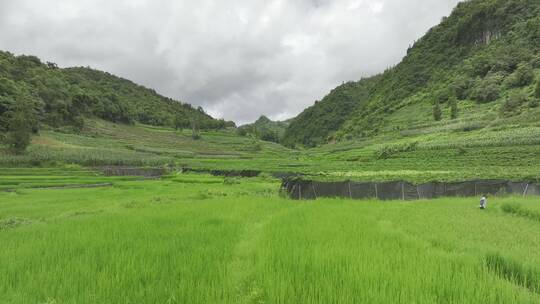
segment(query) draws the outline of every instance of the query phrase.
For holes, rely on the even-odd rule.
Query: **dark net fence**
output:
[[[515,182],[500,180],[483,180],[449,183],[435,182],[416,185],[404,181],[377,183],[363,183],[347,181],[341,182],[326,182],[310,181],[297,178],[285,178],[282,183],[282,191],[286,192],[289,197],[293,199],[316,199],[320,197],[335,197],[357,199],[406,200],[428,199],[440,197],[468,197],[486,195],[495,195],[516,194],[525,196],[540,195],[540,186],[534,183],[524,182]]]

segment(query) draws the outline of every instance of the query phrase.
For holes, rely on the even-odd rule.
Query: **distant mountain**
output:
[[[262,140],[274,142],[279,143],[282,139],[286,128],[289,126],[290,122],[289,120],[285,121],[273,121],[265,116],[261,116],[258,120],[251,124],[247,124],[239,127],[237,131],[240,135],[244,136],[248,135],[253,136]]]
[[[446,18],[412,46],[401,63],[378,76],[343,85],[335,89],[322,101],[317,103],[295,118],[286,131],[283,142],[290,146],[297,145],[313,146],[334,140],[369,138],[381,134],[398,132],[404,134],[414,129],[471,122],[461,121],[461,112],[474,113],[476,128],[481,128],[495,123],[499,125],[525,123],[534,119],[540,96],[539,74],[540,76],[540,0],[471,0],[459,3],[450,16]]]
[[[85,116],[95,116],[112,122],[123,123],[131,123],[138,122],[151,125],[166,126],[190,127],[195,122],[199,128],[223,128],[233,123],[214,119],[205,113],[201,108],[195,109],[190,105],[159,95],[155,91],[108,73],[84,67],[68,68],[58,68],[54,63],[42,63],[40,59],[34,56],[16,56],[8,52],[0,52],[0,131],[7,129],[5,116],[7,112],[17,104],[23,103],[30,105],[37,114],[40,123],[55,127],[69,126],[78,129],[83,128]]]

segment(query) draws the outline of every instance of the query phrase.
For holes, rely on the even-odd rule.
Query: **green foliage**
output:
[[[191,125],[190,120],[185,117],[181,115],[178,115],[175,117],[174,126],[176,130],[180,130],[185,129],[190,127]]]
[[[455,96],[460,100],[465,100],[468,96],[468,91],[471,86],[471,82],[472,82],[469,78],[465,77],[461,77],[459,78],[453,82],[452,87],[454,91]]]
[[[513,74],[509,76],[506,82],[507,86],[511,88],[520,87],[526,86],[532,83],[535,77],[533,69],[528,63],[521,63]]]
[[[159,126],[176,126],[179,117],[185,127],[185,122],[195,118],[199,120],[201,129],[219,129],[231,126],[231,122],[213,119],[202,111],[194,109],[191,105],[182,103],[162,96],[151,90],[129,81],[104,72],[82,67],[61,69],[52,63],[43,64],[36,56],[15,56],[9,53],[0,51],[0,65],[3,69],[0,73],[0,118],[5,110],[3,109],[7,99],[15,100],[21,96],[31,96],[38,99],[43,105],[42,112],[39,116],[40,121],[52,127],[72,126],[76,132],[84,128],[84,117],[95,116],[112,122],[130,124],[137,122]]]
[[[276,143],[280,143],[282,139],[286,129],[289,125],[290,121],[272,121],[265,116],[261,116],[258,120],[251,124],[247,124],[239,127],[237,130],[237,134],[241,136],[245,136],[249,135],[262,140]]]
[[[540,98],[540,79],[538,80],[537,80],[535,88],[535,96],[536,98]]]
[[[200,131],[199,126],[199,121],[195,119],[194,118],[191,122],[192,132],[191,136],[193,140],[197,140],[201,139]]]
[[[484,79],[477,79],[471,91],[470,98],[476,101],[484,103],[491,102],[496,100],[500,97],[501,91],[501,84],[504,78],[503,74],[497,73],[486,76]]]
[[[30,143],[31,137],[31,130],[28,126],[24,112],[15,110],[10,116],[8,122],[9,130],[6,138],[6,142],[16,153],[20,153],[24,152],[27,147]]]
[[[459,111],[457,98],[453,97],[449,99],[450,114],[450,118],[453,119],[457,119],[458,117]]]
[[[433,119],[436,121],[440,121],[442,118],[442,112],[441,108],[439,104],[439,102],[435,102],[433,106],[432,115],[433,113]]]
[[[512,92],[505,100],[500,109],[500,115],[504,117],[505,116],[510,116],[515,115],[519,113],[523,104],[527,103],[529,99],[527,94],[526,93],[522,91],[517,91],[519,92]]]
[[[6,119],[7,125],[7,133],[5,141],[16,153],[20,153],[24,152],[30,143],[32,133],[38,131],[38,119],[36,113],[36,105],[32,100],[25,98],[16,101],[4,115],[8,118]]]
[[[236,129],[236,134],[243,137],[248,135],[248,133],[247,128],[241,127],[240,127]]]
[[[260,136],[259,138],[264,141],[274,142],[275,143],[279,143],[280,139],[279,140],[279,136],[277,133],[270,130],[263,130],[265,131],[261,131]]]

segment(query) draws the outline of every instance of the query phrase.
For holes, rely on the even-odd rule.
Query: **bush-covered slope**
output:
[[[339,95],[333,103],[343,108],[338,111],[328,111],[325,104],[321,102],[300,115],[295,121],[302,121],[306,113],[322,113],[315,119],[310,119],[312,126],[303,132],[298,124],[292,123],[286,134],[288,144],[296,143],[311,144],[326,140],[328,122],[334,121],[335,113],[346,113],[354,108],[354,113],[346,115],[346,121],[339,125],[340,130],[336,134],[336,139],[361,138],[369,137],[389,131],[401,131],[421,127],[429,127],[440,124],[439,120],[447,124],[460,122],[459,113],[463,112],[463,106],[472,103],[488,105],[481,110],[487,115],[478,115],[479,125],[486,126],[493,122],[518,117],[530,118],[529,113],[538,106],[539,97],[535,94],[540,65],[540,2],[536,0],[473,0],[460,3],[449,17],[443,19],[440,25],[433,28],[410,49],[401,63],[379,75],[366,96],[350,101],[348,96],[356,94],[365,94],[365,87],[351,87],[349,95]],[[409,109],[427,106],[433,109],[426,112],[417,112]],[[396,115],[409,115],[398,119],[400,123],[395,125]]]
[[[129,123],[138,122],[154,125],[171,126],[176,125],[188,127],[192,121],[196,121],[201,128],[222,128],[227,124],[223,121],[216,120],[204,113],[202,109],[194,109],[191,105],[183,103],[164,97],[149,89],[108,73],[82,67],[61,69],[52,63],[43,64],[36,56],[15,56],[10,53],[0,51],[0,131],[8,129],[8,114],[18,104],[31,109],[37,118],[37,122],[44,123],[52,127],[70,126],[80,130],[84,124],[84,116],[96,116],[114,122]]]

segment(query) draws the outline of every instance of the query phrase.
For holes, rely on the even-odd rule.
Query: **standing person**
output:
[[[487,207],[487,200],[486,196],[482,196],[480,200],[480,209],[486,209]]]

